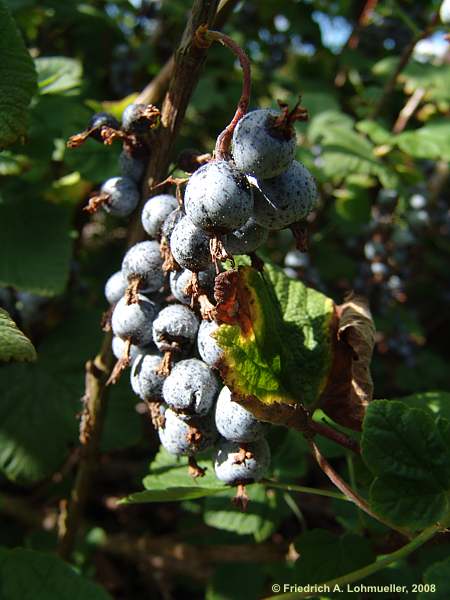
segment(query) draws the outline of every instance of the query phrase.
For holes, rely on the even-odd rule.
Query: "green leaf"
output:
[[[413,131],[407,131],[393,137],[393,142],[406,153],[416,158],[424,158],[434,160],[439,160],[450,161],[450,124],[447,119],[437,119]]]
[[[412,95],[418,88],[423,88],[425,92],[424,101],[445,102],[450,101],[450,71],[447,64],[436,65],[430,62],[424,63],[420,63],[416,61],[411,61],[399,76],[399,81],[403,83],[406,94]]]
[[[425,410],[435,417],[440,416],[450,420],[450,392],[442,391],[432,391],[428,392],[418,393],[398,399],[400,401],[408,405],[408,406]]]
[[[431,587],[430,588],[434,587],[434,591],[425,591],[419,592],[418,597],[417,595],[418,600],[429,600],[431,597],[434,600],[447,600],[450,596],[450,556],[449,558],[431,565],[425,572],[423,578],[424,583]]]
[[[0,148],[11,144],[26,132],[27,110],[36,86],[36,76],[33,64],[16,25],[3,0],[0,0],[0,54],[1,58],[0,71]]]
[[[77,93],[82,80],[82,66],[79,60],[65,57],[44,57],[35,59],[35,63],[38,79],[39,95],[52,94],[58,94],[73,95]]]
[[[70,224],[71,214],[67,209],[30,198],[18,197],[12,201],[0,202],[0,237],[2,241],[2,251],[0,255],[0,285],[13,286],[18,289],[46,296],[51,296],[63,292],[68,278],[72,246],[70,235]]]
[[[308,130],[308,137],[311,143],[320,143],[322,148],[320,156],[320,170],[324,179],[333,179],[340,182],[347,177],[357,175],[372,175],[377,177],[384,187],[395,187],[397,180],[396,174],[391,167],[375,154],[375,148],[367,138],[357,133],[353,128],[353,120],[342,113],[329,111],[313,119]]]
[[[30,340],[19,330],[14,322],[6,311],[0,308],[0,361],[8,362],[9,361],[23,361],[27,362],[36,360],[36,352]]]
[[[364,421],[361,446],[363,459],[376,477],[370,491],[370,499],[373,510],[389,519],[396,524],[414,529],[423,528],[443,518],[449,509],[450,471],[450,422],[445,419],[436,420],[425,411],[409,407],[401,402],[380,400],[370,403]]]
[[[9,550],[0,548],[0,597],[5,600],[112,600],[108,593],[99,586],[78,574],[73,568],[57,556],[20,548]]]
[[[182,487],[175,486],[161,489],[156,489],[133,493],[121,501],[121,503],[128,504],[143,503],[179,501],[202,498],[219,493],[220,490],[216,488],[211,488],[203,487],[200,482],[198,485],[193,485]]]
[[[185,456],[178,458],[168,453],[162,446],[150,467],[150,471],[143,481],[146,491],[136,492],[123,499],[124,504],[169,501],[176,501],[199,498],[218,493],[228,488],[215,478],[213,463],[209,460],[199,460],[200,467],[206,468],[206,474],[203,478],[193,479],[188,473],[188,460]]]
[[[0,368],[0,386],[3,391],[0,406],[0,471],[11,480],[26,483],[38,481],[54,472],[64,460],[70,447],[78,442],[78,424],[77,415],[81,408],[80,400],[84,392],[84,363],[97,350],[100,339],[99,315],[88,311],[69,313],[64,322],[58,326],[39,348],[38,360],[31,365],[12,364]]]
[[[377,176],[384,187],[395,187],[395,177],[374,153],[374,149],[370,142],[353,131],[340,127],[330,131],[323,143],[323,148],[321,156],[323,161],[322,170],[325,177],[341,180],[346,177],[356,173],[366,175],[373,175]]]
[[[392,139],[392,133],[390,132],[375,121],[371,120],[363,120],[356,123],[357,130],[367,135],[374,144],[381,145],[387,144],[391,143]]]
[[[342,112],[334,110],[325,111],[313,117],[310,122],[308,128],[308,138],[313,143],[317,143],[325,136],[327,131],[331,128],[334,129],[340,127],[351,129],[353,126],[353,119],[349,116]]]
[[[300,584],[307,584],[322,583],[350,572],[371,563],[375,559],[368,540],[353,534],[345,534],[340,537],[325,530],[319,529],[314,529],[305,532],[299,536],[295,542],[295,547],[300,556],[295,564],[296,582]]]
[[[238,325],[222,325],[214,335],[224,351],[222,370],[225,382],[236,393],[244,397],[256,397],[263,405],[290,404],[302,401],[309,406],[316,402],[325,383],[330,368],[332,356],[332,339],[331,320],[333,316],[333,301],[314,289],[306,287],[303,283],[289,278],[281,269],[266,263],[263,274],[249,267],[240,267],[236,279],[236,289],[240,302],[238,314],[242,319]]]
[[[287,510],[284,503],[280,502],[280,495],[272,490],[267,490],[263,485],[253,484],[246,487],[248,495],[250,500],[246,511],[242,512],[231,502],[236,493],[235,488],[230,488],[217,495],[208,497],[205,502],[204,520],[207,525],[220,529],[234,532],[240,535],[252,534],[257,542],[262,541],[270,536],[276,529]]]

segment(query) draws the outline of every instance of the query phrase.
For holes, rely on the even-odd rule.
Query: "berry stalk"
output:
[[[195,36],[195,41],[198,46],[203,48],[208,47],[215,41],[231,49],[234,54],[238,57],[243,73],[243,80],[241,96],[238,103],[236,111],[230,123],[222,132],[217,139],[215,150],[215,157],[219,159],[228,157],[231,140],[235,128],[238,122],[247,112],[250,99],[251,89],[251,66],[250,59],[242,48],[231,38],[222,32],[209,30],[204,24],[197,29]]]

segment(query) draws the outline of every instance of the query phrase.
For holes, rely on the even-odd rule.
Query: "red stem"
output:
[[[238,58],[243,72],[243,80],[241,96],[239,100],[237,108],[232,120],[217,138],[215,150],[215,157],[220,159],[228,157],[231,140],[234,130],[238,122],[247,112],[250,99],[251,89],[251,66],[250,59],[242,48],[231,38],[222,32],[210,30],[201,25],[196,32],[196,39],[199,46],[210,45],[213,41],[217,41],[231,49]]]
[[[408,531],[396,526],[389,521],[385,519],[373,512],[367,502],[348,485],[332,467],[321,453],[318,447],[313,440],[307,440],[314,458],[321,469],[334,485],[361,510],[373,518],[393,529],[410,538],[411,537]]]
[[[356,453],[356,454],[360,454],[360,449],[359,445],[357,441],[334,429],[323,423],[315,421],[311,419],[309,425],[311,430],[317,434],[327,438],[348,449]]]

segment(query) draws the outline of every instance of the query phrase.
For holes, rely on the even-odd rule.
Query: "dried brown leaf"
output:
[[[367,300],[363,297],[351,294],[343,304],[336,307],[337,323],[333,363],[326,387],[321,397],[321,408],[337,423],[354,430],[360,430],[366,407],[373,397],[373,384],[370,372],[370,366],[375,339],[375,328]]]

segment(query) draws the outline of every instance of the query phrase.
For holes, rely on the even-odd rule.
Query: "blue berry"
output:
[[[89,121],[87,129],[94,129],[89,137],[90,137],[102,143],[103,143],[103,139],[101,135],[101,128],[104,126],[109,127],[113,129],[118,130],[120,126],[116,118],[112,115],[106,112],[100,112],[93,115]]]
[[[174,196],[167,194],[161,194],[148,199],[143,208],[141,217],[143,228],[149,236],[156,239],[160,237],[161,228],[167,218],[178,206],[178,202]]]
[[[127,216],[133,212],[139,201],[139,191],[134,181],[126,177],[113,177],[104,182],[101,188],[101,193],[109,196],[103,206],[105,211],[115,216],[123,217]]]
[[[125,341],[118,336],[114,336],[112,340],[112,351],[115,357],[119,360],[124,356],[125,350]],[[130,359],[132,363],[140,354],[144,352],[144,349],[132,344],[130,348]]]
[[[172,211],[165,220],[161,228],[161,233],[162,237],[165,237],[167,241],[170,241],[171,236],[173,231],[175,227],[178,223],[185,215],[184,211],[179,207]]]
[[[214,160],[204,165],[192,174],[187,185],[184,198],[184,203],[186,214],[196,226],[209,233],[216,234],[230,232],[244,225],[251,215],[253,207],[253,199],[251,190],[244,176],[229,162],[222,160]]]
[[[232,254],[246,254],[254,252],[257,248],[266,242],[268,237],[269,231],[265,228],[257,224],[252,216],[242,227],[227,235],[224,241],[225,249]]]
[[[122,128],[125,132],[134,134],[141,136],[149,132],[149,126],[150,122],[148,117],[144,114],[148,107],[144,104],[132,103],[125,108],[122,115]]]
[[[181,361],[174,366],[170,374],[165,381],[163,387],[163,395],[166,402],[171,408],[186,415],[193,415],[204,416],[211,410],[218,391],[218,385],[216,377],[212,370],[203,362],[197,359],[187,359]]]
[[[134,360],[131,372],[131,385],[133,390],[138,396],[144,400],[153,401],[162,401],[162,389],[165,377],[159,373],[159,369],[161,362],[161,355],[142,354]]]
[[[294,129],[287,135],[273,127],[275,121],[279,114],[275,111],[268,109],[261,109],[247,113],[238,123],[233,135],[232,148],[234,161],[237,168],[241,171],[263,179],[269,178],[279,175],[288,168],[294,159],[296,148],[296,139]]]
[[[199,325],[198,317],[186,306],[178,304],[174,304],[168,306],[160,311],[153,323],[153,340],[160,351],[164,352],[172,350],[182,354],[192,347],[195,340]]]
[[[212,336],[212,335],[220,326],[217,322],[204,320],[201,323],[198,331],[197,344],[198,351],[203,361],[209,366],[213,367],[219,362],[223,355],[223,351]]]
[[[160,252],[159,244],[155,241],[144,241],[136,244],[129,249],[125,255],[122,264],[122,272],[129,282],[134,278],[139,278],[141,282],[140,290],[145,293],[156,291],[163,285],[164,279],[164,274],[162,270],[163,261]]]
[[[264,424],[256,419],[252,414],[239,404],[233,401],[231,390],[225,386],[219,394],[215,409],[215,421],[218,432],[228,441],[239,442],[252,442],[264,436],[266,428]]]
[[[280,175],[271,179],[258,180],[254,196],[255,200],[254,215],[255,220],[258,224],[271,230],[277,230],[285,228],[305,218],[316,205],[318,195],[316,183],[310,172],[299,162],[293,161],[289,169]]]
[[[170,286],[172,294],[181,304],[191,305],[191,296],[185,292],[187,286],[191,280],[193,273],[189,269],[184,269],[181,271],[172,271],[170,274]],[[215,269],[211,266],[207,271],[198,271],[198,278],[201,289],[211,298],[213,299],[215,275]]]
[[[239,443],[222,439],[218,447],[215,458],[215,472],[218,479],[229,485],[243,484],[258,481],[264,477],[270,465],[270,448],[265,438],[262,438],[257,441],[245,444],[246,457],[242,457],[243,452]]]
[[[127,287],[127,281],[124,277],[122,271],[118,271],[110,276],[105,285],[104,289],[104,293],[107,300],[109,304],[113,305],[117,303],[124,295]]]
[[[124,297],[115,306],[112,316],[111,323],[113,334],[125,340],[129,340],[133,344],[139,346],[144,346],[148,344],[152,341],[152,326],[156,311],[155,304],[143,295],[139,294],[137,303],[127,304]]]
[[[173,256],[179,265],[194,272],[203,271],[207,269],[211,263],[210,248],[210,239],[202,230],[195,226],[186,215],[177,224],[173,230],[170,239],[170,248]]]
[[[164,415],[165,421],[164,426],[158,430],[160,440],[162,445],[169,453],[177,455],[186,455],[191,456],[207,449],[214,444],[217,434],[211,417],[197,418],[188,422],[182,419],[172,409],[166,408]]]
[[[138,184],[142,178],[145,168],[145,163],[142,158],[134,157],[129,153],[123,149],[119,157],[119,166],[120,172],[122,176],[131,179]]]

